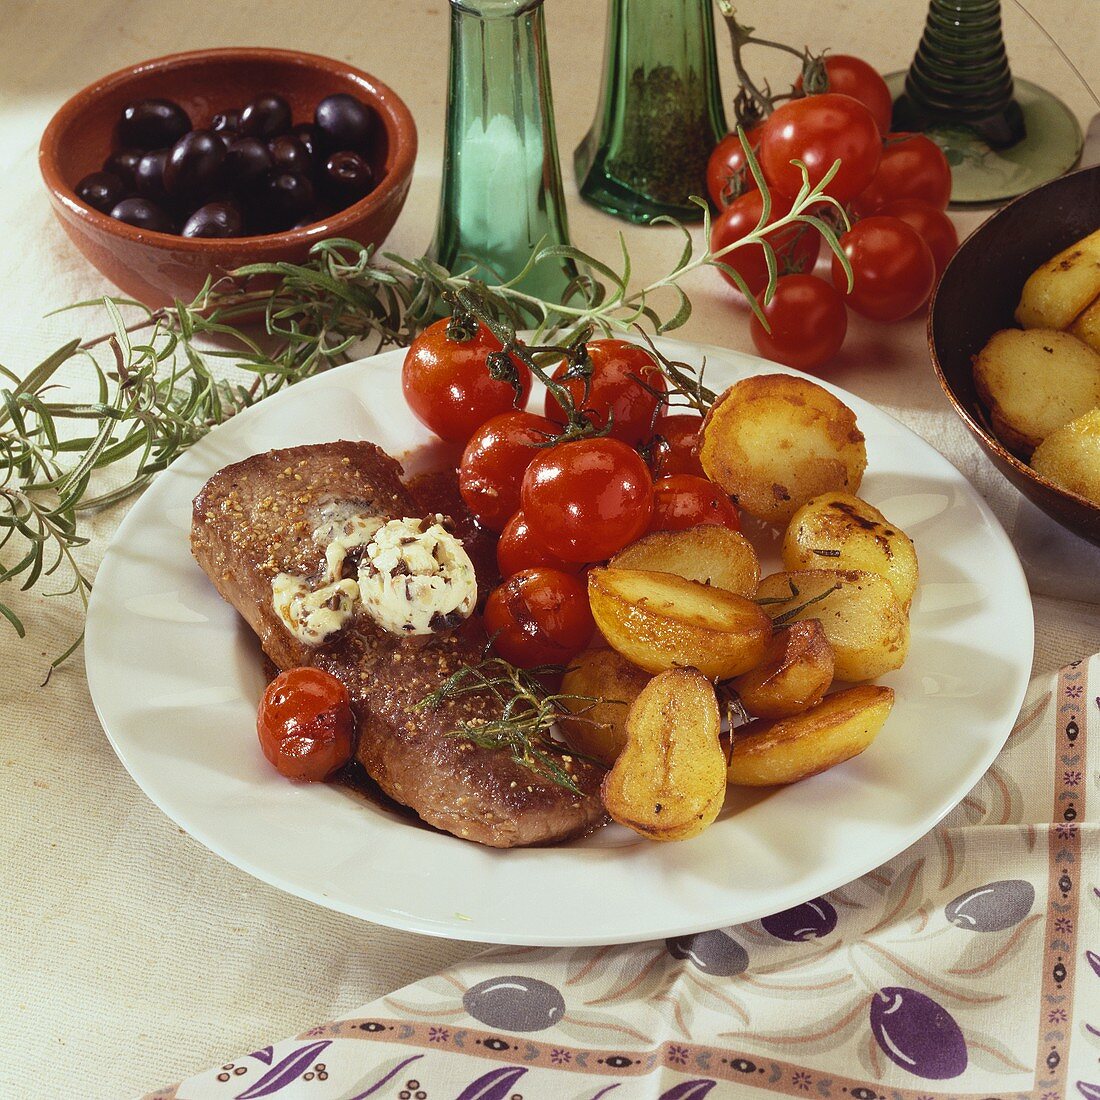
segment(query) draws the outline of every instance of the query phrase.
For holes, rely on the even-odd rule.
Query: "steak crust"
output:
[[[278,669],[311,664],[332,674],[347,686],[359,724],[358,760],[387,795],[413,809],[425,822],[462,838],[499,848],[549,843],[583,834],[607,821],[598,793],[602,769],[584,760],[561,758],[582,793],[578,796],[515,761],[507,750],[482,748],[454,733],[460,724],[499,716],[499,701],[484,691],[447,699],[436,708],[415,706],[460,668],[480,662],[487,639],[476,615],[452,632],[402,639],[382,629],[366,613],[358,613],[344,630],[323,646],[310,647],[291,635],[273,609],[271,582],[280,571],[320,578],[325,566],[324,550],[311,537],[330,509],[350,506],[362,514],[387,518],[420,517],[423,512],[401,482],[401,466],[372,443],[342,441],[266,452],[224,468],[208,481],[194,501],[191,541],[193,554],[220,594],[245,618]]]

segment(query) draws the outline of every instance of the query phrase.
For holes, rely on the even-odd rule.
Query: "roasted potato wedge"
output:
[[[856,569],[879,574],[889,582],[903,608],[908,609],[918,582],[918,564],[913,544],[906,534],[867,502],[849,493],[829,492],[810,501],[796,512],[786,531],[782,546],[783,565],[788,570],[830,568],[843,570]]]
[[[586,651],[573,660],[562,680],[560,691],[565,698],[561,702],[577,717],[564,716],[557,721],[563,737],[570,747],[578,753],[592,757],[610,767],[615,761],[626,741],[626,721],[630,705],[652,677],[611,648],[599,648]],[[596,703],[585,703],[584,698],[603,700]],[[569,696],[583,697],[571,700]]]
[[[699,834],[715,820],[724,802],[726,783],[726,759],[719,739],[720,719],[714,687],[701,672],[689,669],[674,669],[655,676],[636,698],[626,719],[627,742],[602,784],[603,802],[612,819],[649,839],[665,841],[684,840]]]
[[[852,682],[870,680],[901,667],[908,653],[910,631],[908,619],[888,582],[877,574],[856,570],[802,570],[777,573],[763,579],[758,589],[757,598],[772,617],[785,623],[810,619],[818,619],[833,649],[835,678]]]
[[[727,774],[730,783],[740,786],[760,787],[792,783],[824,771],[863,752],[873,742],[893,707],[894,693],[890,688],[874,685],[860,685],[829,695],[812,708],[792,717],[774,721],[758,719],[736,729]]]
[[[1054,256],[1034,272],[1025,283],[1015,315],[1016,319],[1025,329],[1034,328],[1065,329],[1100,293],[1100,229]]]
[[[744,673],[762,660],[772,633],[771,619],[756,603],[734,593],[700,584],[669,573],[599,567],[589,573],[589,595],[593,617],[608,643],[629,660],[652,673],[678,667],[695,667],[711,680],[724,679]]]
[[[678,531],[657,531],[643,537],[620,551],[609,563],[611,567],[666,572],[703,584],[711,585],[748,597],[754,596],[760,577],[760,567],[756,553],[750,542],[740,533],[719,525],[708,524]]]
[[[701,434],[700,459],[708,476],[730,494],[747,513],[774,524],[785,523],[801,505],[828,490],[857,491],[866,465],[864,438],[850,409],[823,388],[806,380],[782,374],[746,378],[722,393],[708,413]]]
[[[1031,464],[1037,472],[1055,484],[1100,505],[1100,407],[1055,430],[1041,443],[1032,456]]]
[[[978,395],[989,410],[992,428],[1006,446],[1026,456],[1056,429],[1100,405],[1100,354],[1070,334],[1049,329],[1034,328],[1026,330],[1008,329],[995,333],[974,360],[974,378]]]
[[[730,681],[730,685],[737,693],[744,708],[749,714],[763,718],[786,718],[802,712],[819,703],[831,684],[834,676],[834,657],[832,648],[819,621],[807,618],[776,630],[762,663],[748,672]]]
[[[1069,332],[1096,351],[1100,353],[1100,297],[1099,297],[1081,313],[1069,328]]]

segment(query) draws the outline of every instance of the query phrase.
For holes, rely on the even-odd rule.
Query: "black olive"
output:
[[[342,208],[355,202],[370,192],[374,186],[373,171],[363,158],[352,152],[343,151],[333,154],[326,162],[322,179],[323,191]]]
[[[294,126],[291,131],[292,136],[296,137],[305,147],[315,163],[319,163],[322,143],[320,134],[315,125],[311,123],[301,123]]]
[[[177,228],[167,213],[154,203],[144,198],[132,197],[121,200],[109,213],[112,218],[140,228],[163,233],[175,233]]]
[[[116,127],[116,145],[120,148],[133,148],[149,151],[172,145],[191,129],[192,125],[190,118],[180,105],[168,99],[145,99],[125,105]]]
[[[297,173],[281,172],[270,177],[260,193],[258,213],[265,227],[270,231],[280,231],[293,225],[314,208],[315,199],[314,189],[309,179]]]
[[[309,151],[300,139],[288,134],[273,138],[268,144],[272,160],[277,171],[295,172],[310,176],[313,170],[314,163]]]
[[[241,127],[241,110],[231,109],[214,115],[209,127],[213,132],[237,134]]]
[[[164,173],[169,149],[161,149],[143,155],[137,165],[135,172],[136,187],[139,194],[155,203],[166,203],[168,198],[164,185]]]
[[[164,185],[168,195],[181,200],[198,200],[207,197],[220,182],[226,150],[220,136],[208,130],[195,130],[183,136],[170,150],[164,169]]]
[[[267,145],[257,138],[244,137],[233,141],[227,150],[224,167],[224,173],[227,183],[239,193],[244,194],[255,191],[273,167],[273,161]]]
[[[239,207],[231,202],[219,201],[208,203],[192,213],[183,226],[182,236],[187,237],[220,238],[243,236],[243,219]]]
[[[109,213],[130,191],[119,177],[109,172],[94,172],[81,179],[77,184],[75,190],[76,196],[86,204],[103,213]]]
[[[136,176],[137,165],[144,154],[141,150],[129,149],[124,149],[112,153],[107,157],[102,166],[103,171],[114,175],[119,178],[130,191],[136,190],[137,185]]]
[[[268,139],[289,131],[292,120],[290,106],[284,98],[274,93],[264,93],[256,98],[241,111],[240,130],[244,135]]]
[[[323,136],[326,151],[347,150],[365,152],[369,146],[374,128],[374,113],[371,108],[350,94],[338,93],[322,99],[315,109],[315,124]]]

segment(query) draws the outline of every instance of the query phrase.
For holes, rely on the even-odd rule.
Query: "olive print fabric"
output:
[[[663,942],[585,949],[497,949],[297,1036],[240,1056],[149,1097],[158,1100],[291,1100],[691,1100],[787,1096],[850,1100],[935,1100],[952,1097],[1046,1100],[1100,1100],[1100,735],[1100,660],[1098,656],[1033,685],[1009,741],[993,767],[942,825],[893,861],[840,890],[760,921]]]

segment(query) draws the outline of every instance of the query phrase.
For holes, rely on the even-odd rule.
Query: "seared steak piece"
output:
[[[346,626],[317,645],[308,644],[291,631],[274,608],[271,583],[281,574],[322,579],[327,565],[325,546],[312,533],[335,516],[352,514],[389,520],[423,515],[402,484],[400,465],[370,442],[340,442],[267,452],[227,467],[210,479],[194,501],[191,543],[194,555],[219,592],[243,616],[259,637],[264,651],[280,669],[310,664],[330,672],[348,687],[359,722],[358,759],[386,794],[411,808],[426,822],[460,837],[499,848],[548,843],[583,834],[607,820],[598,793],[602,770],[586,761],[561,757],[582,793],[578,796],[511,759],[509,751],[480,748],[454,732],[461,723],[498,717],[499,701],[484,691],[447,700],[438,707],[418,708],[417,704],[460,668],[480,662],[486,639],[477,616],[437,633],[403,638],[384,629],[359,605]]]

